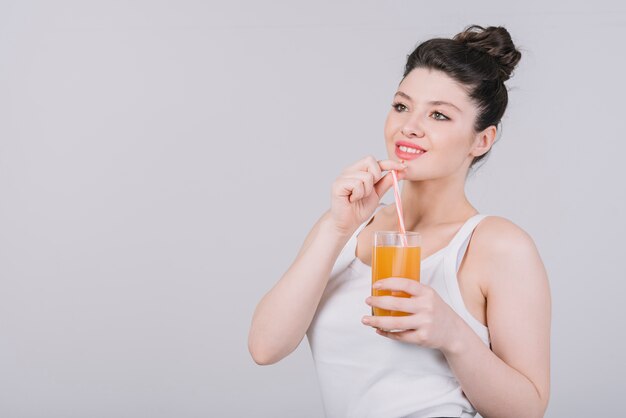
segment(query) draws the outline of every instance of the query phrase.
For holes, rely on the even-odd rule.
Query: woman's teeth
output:
[[[404,146],[399,146],[400,151],[409,153],[418,154],[423,152],[422,150],[414,149],[416,148],[411,148]]]

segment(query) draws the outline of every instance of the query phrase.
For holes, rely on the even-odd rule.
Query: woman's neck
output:
[[[402,204],[405,226],[407,230],[417,230],[432,226],[448,223],[462,222],[477,212],[467,199],[464,188],[465,184],[464,180],[452,178],[443,178],[435,180],[413,181],[404,181],[402,188]]]

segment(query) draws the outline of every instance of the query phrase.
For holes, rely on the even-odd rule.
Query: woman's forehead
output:
[[[452,103],[459,107],[464,107],[471,104],[467,89],[442,71],[423,68],[416,68],[409,73],[402,81],[397,90],[409,96],[414,101],[420,102],[443,101]]]

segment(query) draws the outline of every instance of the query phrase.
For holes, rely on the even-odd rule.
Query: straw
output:
[[[399,221],[400,229],[402,233],[402,238],[403,246],[408,246],[406,238],[406,232],[403,219],[402,204],[400,196],[398,183],[397,174],[395,170],[391,170],[393,180],[394,194],[396,204],[396,208]]]

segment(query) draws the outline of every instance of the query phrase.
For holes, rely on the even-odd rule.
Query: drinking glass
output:
[[[398,277],[411,279],[420,282],[421,244],[421,235],[416,232],[375,231],[372,258],[372,284],[381,279],[392,277]],[[400,291],[380,290],[372,288],[372,296],[384,296],[411,297],[407,293]],[[385,316],[405,316],[410,314],[403,312],[372,307],[372,315]]]

